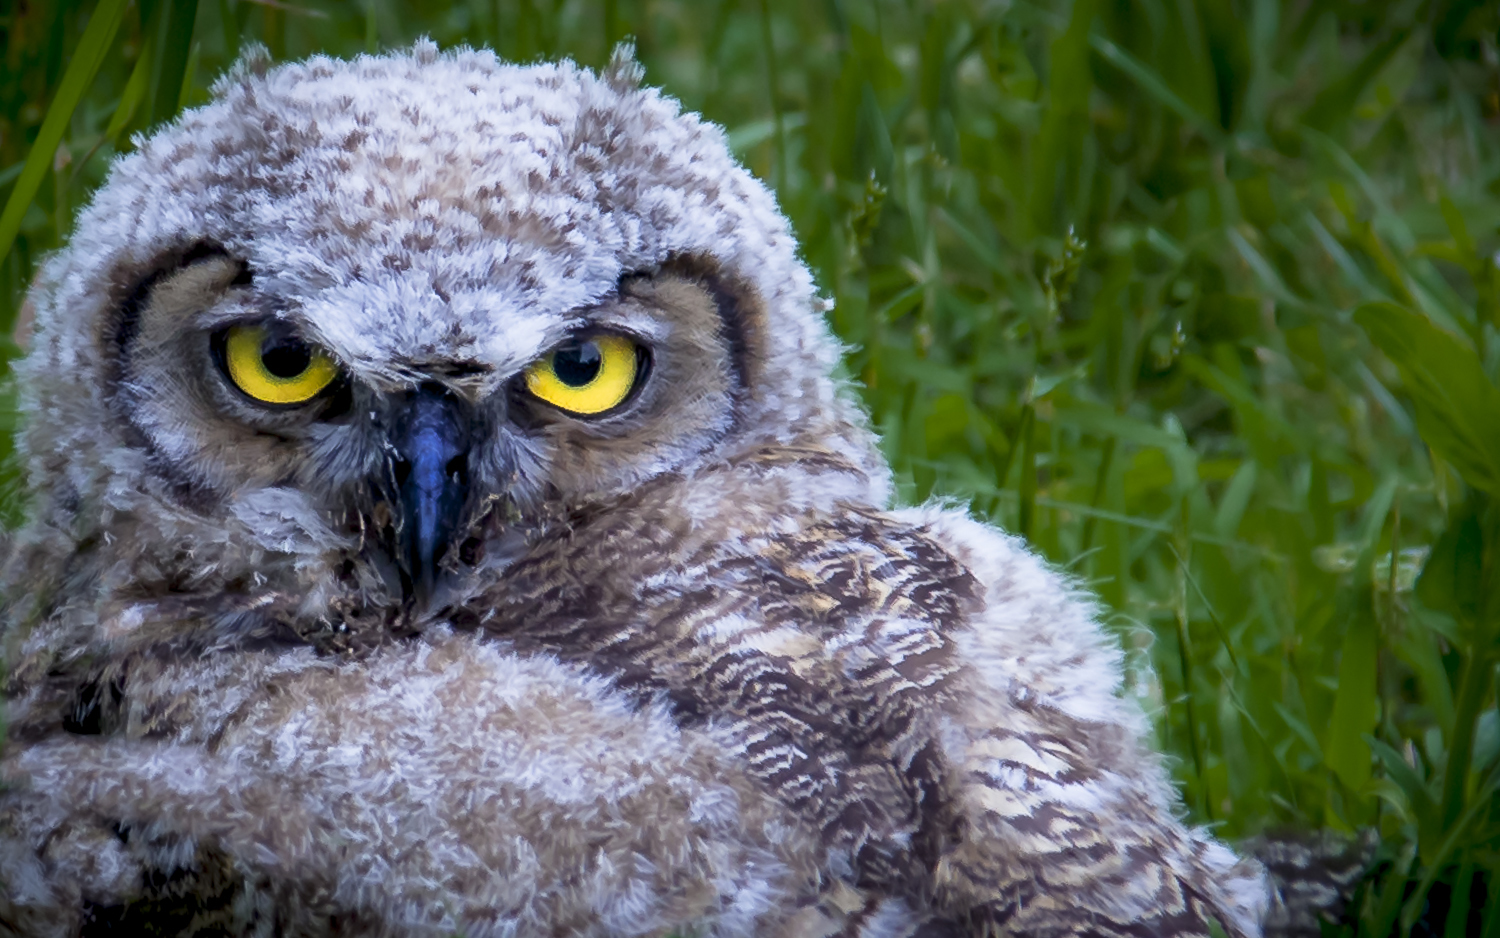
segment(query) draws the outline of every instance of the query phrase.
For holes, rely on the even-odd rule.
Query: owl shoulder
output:
[[[1136,731],[1145,730],[1138,711],[1120,697],[1124,661],[1118,638],[1102,626],[1100,604],[1078,582],[1031,551],[1021,539],[949,505],[934,503],[885,513],[891,524],[915,530],[963,568],[974,581],[977,601],[953,636],[965,661],[992,688],[1019,695],[1086,723],[1120,723]]]

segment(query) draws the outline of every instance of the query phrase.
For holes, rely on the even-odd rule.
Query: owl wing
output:
[[[1259,935],[1254,895],[1262,889],[1254,864],[1239,864],[1226,848],[1184,827],[1168,805],[1151,796],[1160,780],[1142,777],[1141,767],[1129,762],[1148,759],[1129,739],[1108,740],[1113,728],[1072,720],[1043,708],[1018,704],[1006,724],[971,736],[955,759],[956,789],[950,816],[963,833],[942,855],[932,877],[939,907],[959,910],[985,934],[1022,934],[1030,936],[1208,936],[1210,921],[1218,921],[1233,935]],[[1232,891],[1237,887],[1252,895],[1248,903]]]
[[[1001,897],[984,902],[981,917],[1027,935],[1207,935],[1212,920],[1234,935],[1259,935],[1269,893],[1262,868],[1180,821],[1181,802],[1157,755],[1150,749],[1143,714],[1120,696],[1121,670],[1119,645],[1098,626],[1094,603],[1013,539],[955,512],[929,508],[896,513],[895,522],[910,524],[960,562],[981,584],[981,602],[952,634],[967,665],[971,691],[952,716],[965,729],[951,755],[960,769],[959,814],[976,834],[947,858],[938,873],[942,886],[972,896],[1001,883]]]
[[[1176,820],[1177,800],[1160,765],[1140,742],[1143,721],[1118,698],[1119,658],[1076,592],[1012,540],[957,513],[937,511],[897,516],[851,506],[738,539],[705,538],[694,521],[643,503],[641,510],[577,519],[506,573],[505,585],[455,613],[458,624],[483,628],[520,651],[577,662],[645,700],[664,699],[680,725],[707,728],[741,751],[752,775],[813,825],[856,884],[899,897],[964,934],[1207,936],[1215,919],[1236,935],[1256,935],[1265,892],[1258,869]]]

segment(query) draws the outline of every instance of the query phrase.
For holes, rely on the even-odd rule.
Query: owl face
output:
[[[473,565],[485,547],[485,533],[543,523],[546,515],[621,493],[701,457],[729,434],[745,387],[744,364],[735,358],[737,320],[744,302],[706,266],[679,259],[650,272],[628,274],[601,300],[556,316],[533,316],[505,344],[465,342],[462,320],[453,318],[447,342],[432,342],[413,355],[378,353],[325,326],[330,311],[260,285],[256,270],[221,247],[199,245],[145,278],[125,305],[106,346],[118,350],[115,408],[149,453],[149,468],[188,509],[251,503],[267,491],[292,492],[335,533],[354,538],[374,552],[393,592],[427,600],[447,571]]]
[[[621,57],[601,76],[569,64],[507,67],[485,51],[444,54],[423,43],[407,54],[281,66],[250,59],[217,85],[215,103],[188,113],[117,165],[32,293],[38,333],[23,378],[32,419],[25,441],[41,524],[72,544],[96,543],[97,563],[139,591],[144,581],[179,592],[272,588],[300,594],[313,614],[343,588],[368,603],[431,607],[473,572],[505,566],[537,527],[608,505],[651,481],[693,485],[704,467],[775,443],[818,446],[867,471],[872,501],[884,497],[885,471],[860,414],[829,376],[837,357],[808,274],[770,194],[729,155],[721,131],[637,83],[638,67]]]

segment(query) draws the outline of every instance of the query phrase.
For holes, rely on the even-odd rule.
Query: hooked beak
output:
[[[470,447],[470,423],[461,400],[439,385],[427,383],[408,395],[407,407],[394,426],[391,441],[395,449],[394,471],[402,517],[400,535],[403,564],[411,580],[411,589],[419,602],[424,604],[432,598],[438,564],[453,539],[466,506],[469,482],[467,457]]]

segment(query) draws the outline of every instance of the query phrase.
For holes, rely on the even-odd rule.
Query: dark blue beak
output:
[[[393,467],[402,511],[400,535],[404,566],[417,600],[424,603],[432,597],[438,563],[450,545],[466,508],[469,483],[467,457],[470,446],[470,422],[463,402],[439,385],[428,383],[409,395],[406,409],[395,425],[392,442],[397,452]]]

